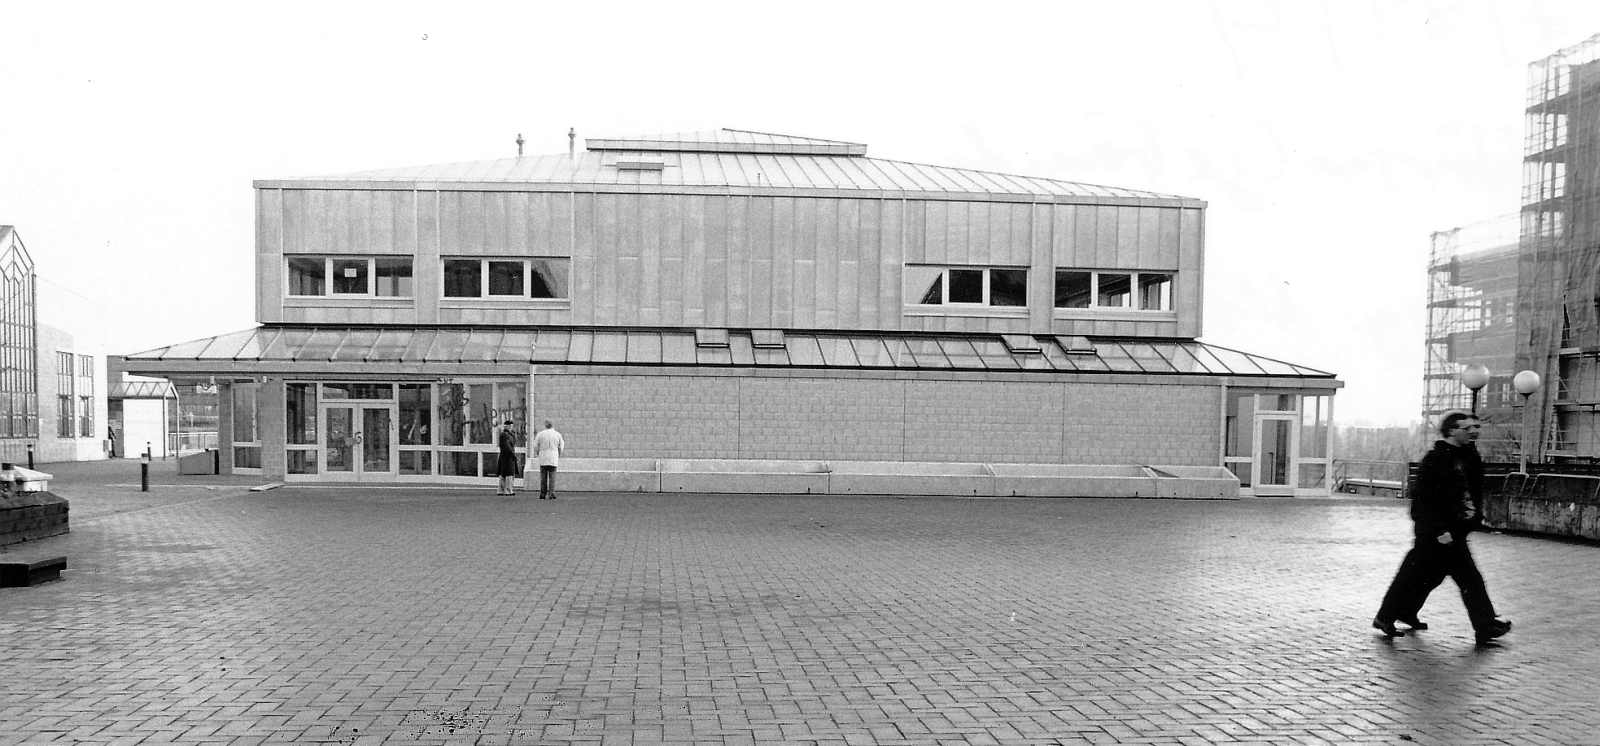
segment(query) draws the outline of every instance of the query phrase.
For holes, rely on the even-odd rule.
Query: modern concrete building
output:
[[[1228,466],[1257,494],[1325,494],[1334,374],[1200,342],[1205,202],[1177,195],[871,158],[858,143],[730,130],[594,140],[566,154],[257,182],[256,307],[260,327],[128,355],[129,372],[218,385],[225,465],[285,480],[483,480],[494,476],[494,424],[555,421],[576,456],[647,459],[812,459],[837,461]]]
[[[0,459],[20,464],[37,463],[102,459],[107,454],[107,418],[103,358],[68,332],[40,322],[39,282],[32,257],[14,227],[0,224],[0,362]]]

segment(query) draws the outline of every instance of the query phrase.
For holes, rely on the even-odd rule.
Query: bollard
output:
[[[150,454],[148,449],[141,460],[141,492],[149,492],[149,476]]]
[[[30,442],[27,445],[27,460],[28,468],[31,470],[35,468],[34,455],[34,444]]]

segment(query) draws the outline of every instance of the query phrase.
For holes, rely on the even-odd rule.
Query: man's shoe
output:
[[[1386,638],[1394,638],[1402,636],[1405,634],[1395,627],[1394,621],[1390,620],[1384,620],[1375,616],[1372,622],[1373,628],[1377,629],[1383,633]]]
[[[1415,617],[1408,618],[1403,618],[1396,620],[1407,625],[1413,630],[1417,630],[1420,631],[1429,629],[1429,625],[1421,621]]]
[[[1498,618],[1490,621],[1484,628],[1480,629],[1476,632],[1476,642],[1481,645],[1488,643],[1492,640],[1507,635],[1513,626],[1511,620]]]

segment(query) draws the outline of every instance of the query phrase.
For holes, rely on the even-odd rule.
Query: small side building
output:
[[[66,331],[41,322],[39,283],[33,259],[14,227],[0,224],[0,378],[0,458],[18,464],[39,463],[104,459],[107,449],[104,355]]]

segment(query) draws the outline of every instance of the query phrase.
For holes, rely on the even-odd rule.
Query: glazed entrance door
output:
[[[325,403],[321,408],[321,420],[323,424],[322,473],[330,478],[365,479],[381,479],[395,476],[395,405],[356,402]]]
[[[1293,495],[1295,482],[1293,456],[1298,438],[1298,419],[1291,415],[1270,415],[1258,414],[1256,419],[1255,448],[1255,464],[1256,480],[1253,494],[1260,495]]]

